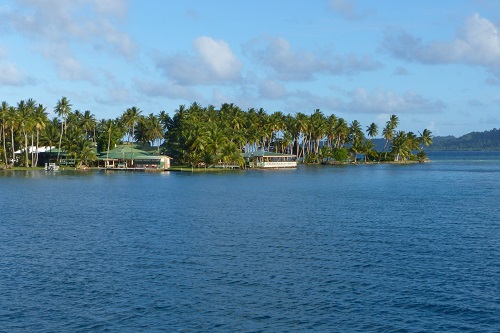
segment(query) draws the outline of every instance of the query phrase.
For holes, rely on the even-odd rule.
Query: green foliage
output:
[[[349,157],[349,150],[343,147],[342,148],[338,148],[334,149],[333,154],[333,156],[332,156],[335,161],[342,162],[346,162]]]
[[[115,119],[102,119],[98,121],[90,111],[73,110],[69,99],[61,97],[54,110],[58,116],[49,122],[45,108],[31,99],[20,101],[15,108],[3,102],[0,108],[0,134],[2,159],[10,161],[17,149],[24,149],[22,161],[25,165],[36,165],[37,158],[28,154],[26,147],[32,143],[61,147],[56,152],[72,156],[84,164],[94,160],[89,148],[96,145],[99,152],[104,152],[121,143],[123,139],[157,147],[158,151],[173,158],[175,163],[193,165],[235,164],[243,165],[242,151],[264,150],[295,155],[306,163],[316,163],[332,159],[339,162],[348,161],[350,151],[356,161],[358,156],[364,156],[364,161],[382,160],[395,160],[402,161],[416,158],[413,152],[432,144],[432,133],[425,129],[418,137],[411,132],[396,131],[400,119],[395,115],[391,115],[382,131],[384,146],[382,153],[376,151],[373,137],[379,134],[379,128],[375,122],[364,128],[358,120],[347,121],[332,114],[325,116],[321,110],[315,108],[309,115],[301,112],[291,115],[278,111],[268,114],[263,108],[244,111],[232,103],[223,103],[219,109],[211,105],[204,107],[196,102],[187,107],[182,105],[170,115],[164,111],[147,114],[136,106],[126,109],[121,116]]]

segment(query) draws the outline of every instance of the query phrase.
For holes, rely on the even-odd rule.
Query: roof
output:
[[[41,153],[48,152],[51,150],[52,153],[56,152],[56,154],[58,150],[55,146],[49,147],[51,146],[41,146],[39,147],[38,148],[38,152]],[[30,146],[29,145],[28,150],[29,153],[36,152],[36,146]],[[14,152],[14,154],[20,154],[25,152],[24,148]]]
[[[295,157],[295,155],[291,154],[284,154],[272,152],[262,151],[258,151],[254,152],[249,152],[243,153],[243,157],[245,158],[260,157]]]
[[[139,156],[135,158],[138,159],[143,159],[148,160],[164,158],[171,159],[173,158],[163,155],[145,155],[143,156]]]
[[[113,149],[111,149],[108,153],[105,151],[100,153],[99,160],[114,159],[122,159],[129,160],[141,158],[142,159],[157,159],[163,157],[171,158],[170,157],[161,155],[154,155],[150,152],[145,151],[136,147],[138,146],[130,145],[118,145]]]
[[[149,155],[148,153],[142,150],[138,149],[131,145],[118,145],[118,146],[108,152],[105,151],[100,154],[99,158],[102,159],[107,159],[105,158],[114,159],[131,159],[135,158]]]

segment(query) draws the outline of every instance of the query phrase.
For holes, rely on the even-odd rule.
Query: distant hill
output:
[[[457,138],[453,136],[439,137],[434,137],[432,146],[427,148],[427,150],[484,150],[496,150],[500,151],[500,129],[495,128],[489,131],[479,132],[472,132]]]
[[[493,129],[489,131],[479,132],[472,132],[457,138],[454,136],[437,136],[433,138],[433,144],[429,147],[424,147],[424,150],[429,151],[457,150],[482,151],[488,150],[491,151],[500,151],[500,129]],[[375,149],[379,151],[383,150],[386,140],[378,138],[371,141],[376,145]],[[390,147],[386,148],[390,150]]]

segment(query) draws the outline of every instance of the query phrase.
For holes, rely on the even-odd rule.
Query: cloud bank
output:
[[[181,85],[206,85],[230,83],[237,81],[241,79],[241,72],[243,65],[225,41],[221,40],[216,40],[206,36],[202,36],[195,39],[192,44],[194,54],[178,53],[172,55],[160,56],[156,58],[156,66],[168,78]]]
[[[496,75],[500,75],[500,33],[499,29],[495,24],[476,13],[467,18],[462,28],[457,31],[455,39],[450,41],[435,41],[427,42],[404,31],[391,32],[386,32],[382,46],[394,56],[401,59],[428,64],[447,64],[458,63],[481,66]]]

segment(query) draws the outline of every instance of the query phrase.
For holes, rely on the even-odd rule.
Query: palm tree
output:
[[[29,160],[28,137],[28,132],[29,134],[33,125],[33,119],[32,114],[34,107],[36,103],[31,99],[27,101],[22,100],[18,102],[17,109],[19,117],[19,122],[22,132],[24,138],[25,164],[26,167],[29,167]]]
[[[333,143],[335,139],[336,135],[335,133],[335,129],[337,125],[338,118],[333,114],[331,114],[331,115],[327,117],[326,131],[325,132],[327,139],[327,146],[331,148],[333,147]]]
[[[395,130],[399,124],[399,118],[395,115],[391,115],[388,122],[392,130]]]
[[[399,123],[399,118],[395,115],[391,115],[388,121],[387,121],[382,133],[383,136],[386,141],[383,151],[385,151],[385,160],[387,157],[387,153],[386,149],[388,145],[393,139],[395,135],[395,131]]]
[[[87,165],[87,162],[97,160],[94,150],[87,138],[82,137],[75,143],[74,147],[73,154],[75,158],[75,164],[78,168],[82,168],[83,164]]]
[[[354,163],[357,164],[357,155],[362,152],[364,148],[361,140],[355,140],[352,144],[351,148],[350,149],[351,151],[354,155]]]
[[[2,135],[3,151],[5,164],[6,166],[8,165],[8,161],[6,145],[6,139],[7,121],[9,106],[7,102],[6,101],[2,101],[0,109],[0,112],[2,120]]]
[[[228,138],[225,134],[223,130],[216,124],[210,124],[207,131],[205,135],[206,149],[209,154],[216,157],[219,153],[222,146],[228,142]]]
[[[407,135],[404,131],[398,131],[395,135],[393,141],[391,150],[394,155],[394,160],[395,162],[399,161],[401,156],[401,160],[403,160],[408,157],[411,151],[410,147],[409,146],[409,141]]]
[[[130,144],[130,138],[134,139],[135,137],[135,127],[138,123],[140,118],[140,115],[142,112],[138,107],[134,106],[132,107],[127,109],[122,116],[123,124],[128,128],[129,142]]]
[[[349,137],[350,141],[353,146],[355,142],[360,141],[364,139],[364,134],[363,134],[361,125],[357,120],[353,120],[350,125],[349,128]]]
[[[228,164],[235,163],[240,166],[243,166],[245,162],[243,157],[239,148],[234,142],[229,141],[222,145],[220,150],[216,157],[216,159],[223,163],[224,164]]]
[[[14,165],[15,159],[15,139],[14,134],[19,124],[20,120],[20,118],[16,108],[12,106],[11,105],[8,109],[6,118],[6,122],[9,126],[10,127],[11,139],[11,148],[12,152],[11,167],[15,166]]]
[[[426,129],[424,129],[422,133],[418,133],[420,134],[419,140],[421,145],[421,149],[422,149],[424,145],[428,147],[428,146],[432,145],[433,142],[433,138],[432,133],[430,130]]]
[[[366,131],[368,136],[371,138],[373,138],[377,136],[378,134],[378,126],[374,122],[367,126],[367,127]]]
[[[343,118],[339,118],[336,125],[335,130],[336,139],[335,148],[339,148],[343,147],[348,137],[349,133],[349,127],[347,123]]]
[[[145,133],[144,133],[146,141],[151,141],[153,147],[155,141],[159,142],[157,146],[158,148],[158,155],[159,153],[159,149],[161,142],[160,142],[163,136],[162,126],[158,117],[157,117],[152,113],[146,118],[142,118],[142,125],[143,123]]]
[[[103,121],[102,126],[103,124],[103,130],[106,132],[108,140],[107,144],[106,157],[106,164],[110,163],[109,162],[109,152],[111,143],[111,139],[114,127],[114,124],[112,120],[110,119]]]
[[[57,159],[59,162],[60,158],[60,155],[62,142],[62,138],[64,133],[64,129],[66,125],[66,120],[69,115],[70,115],[72,106],[67,98],[63,96],[57,103],[55,109],[56,115],[62,119],[61,125],[61,129],[59,143]]]
[[[85,130],[86,136],[85,136],[88,141],[90,139],[90,135],[91,129],[93,132],[93,140],[95,143],[95,131],[97,123],[96,120],[94,113],[93,115],[90,110],[86,110],[83,114],[80,120],[80,123],[84,130]]]
[[[310,127],[309,129],[310,137],[315,139],[314,151],[317,155],[319,152],[320,141],[325,137],[326,123],[327,125],[326,119],[323,113],[317,108],[310,117]]]
[[[49,163],[52,153],[52,147],[55,146],[59,139],[59,132],[60,122],[58,118],[53,118],[52,121],[48,121],[42,133],[41,137],[41,141],[44,145],[48,145],[49,147]]]
[[[309,130],[310,123],[309,121],[309,117],[303,113],[299,112],[300,113],[297,113],[295,117],[297,124],[297,130],[302,140],[301,144],[299,144],[299,147],[303,147],[302,148],[301,152],[298,152],[297,157],[298,159],[302,156],[305,160],[306,156],[306,149],[308,138],[307,134]]]
[[[374,150],[375,144],[370,140],[365,140],[362,146],[362,152],[364,155],[364,162],[366,163],[368,159],[368,156],[377,156],[377,152],[378,151]]]
[[[278,136],[279,132],[283,130],[285,126],[285,118],[284,114],[280,111],[277,111],[270,115],[269,120],[269,127],[271,131],[271,139],[275,138],[274,139],[275,152],[278,152]]]
[[[36,166],[38,165],[38,161],[39,155],[38,149],[40,138],[40,132],[45,128],[48,121],[48,117],[47,119],[48,114],[45,107],[44,108],[42,104],[39,104],[35,109],[33,113],[33,119],[35,123],[36,133],[36,158],[33,164]]]

